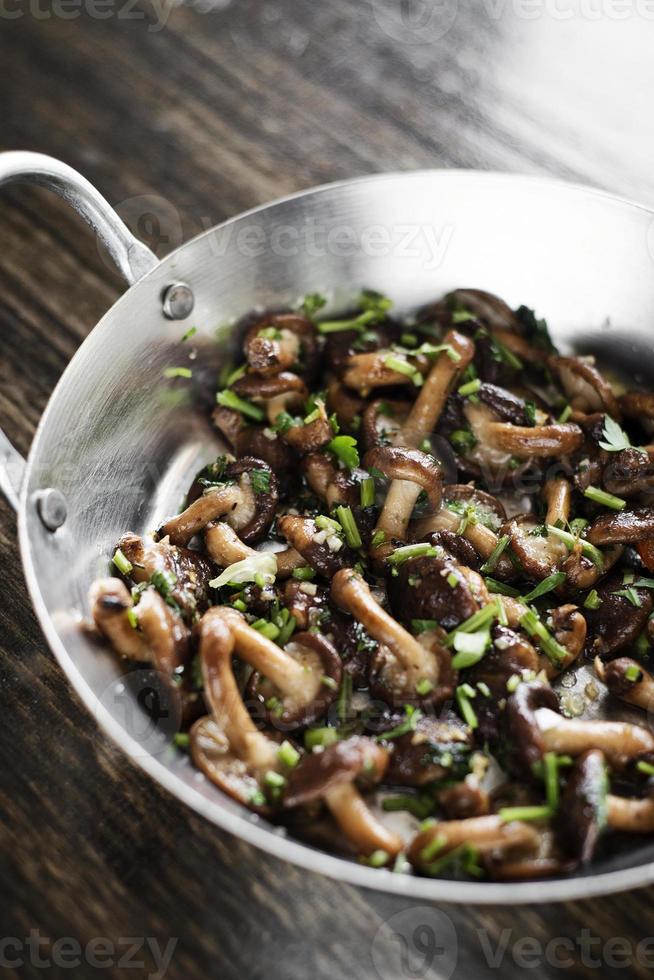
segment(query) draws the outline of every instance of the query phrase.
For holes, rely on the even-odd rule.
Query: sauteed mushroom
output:
[[[407,849],[416,874],[485,876],[504,881],[564,874],[592,860],[600,835],[613,830],[654,835],[654,737],[645,725],[619,720],[617,698],[647,712],[654,689],[648,663],[654,643],[654,540],[654,443],[654,393],[631,391],[619,396],[594,359],[558,355],[544,321],[525,305],[515,310],[486,291],[463,289],[417,312],[392,314],[390,299],[365,290],[345,315],[321,315],[326,299],[307,297],[301,309],[257,313],[240,322],[244,359],[229,369],[212,417],[233,452],[209,462],[192,481],[184,510],[164,523],[157,536],[124,535],[113,557],[116,578],[100,580],[91,592],[95,626],[128,661],[155,665],[182,699],[181,746],[188,731],[192,760],[210,779],[245,805],[301,837],[379,867],[389,865],[405,843],[384,824],[386,812],[405,811],[425,823]],[[579,716],[581,698],[565,690],[586,653],[609,692],[599,701],[582,673],[582,685],[601,718]],[[187,731],[200,706],[211,712]]]
[[[369,785],[381,780],[388,762],[388,753],[371,739],[355,736],[343,742],[339,742],[320,753],[307,756],[289,775],[283,801],[285,807],[297,807],[321,798],[325,802],[347,839],[352,842],[361,854],[369,855],[381,850],[391,859],[402,849],[402,840],[383,825],[369,809],[355,784],[358,778]]]

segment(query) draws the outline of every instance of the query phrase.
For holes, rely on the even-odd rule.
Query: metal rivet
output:
[[[67,506],[65,498],[61,492],[51,487],[36,493],[35,497],[37,513],[46,529],[53,532],[60,528],[65,523],[67,516]]]
[[[194,295],[190,287],[181,281],[170,285],[165,289],[162,300],[163,308],[163,312],[166,318],[173,320],[181,320],[187,318],[191,313],[194,307]]]

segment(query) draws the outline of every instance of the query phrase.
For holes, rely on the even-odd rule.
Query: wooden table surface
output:
[[[134,228],[161,256],[189,236],[253,204],[322,182],[382,170],[453,166],[544,173],[590,182],[654,203],[652,16],[644,3],[488,0],[474,5],[448,0],[401,3],[391,0],[216,0],[175,7],[155,0],[69,0],[59,5],[8,0],[0,5],[2,86],[0,148],[34,149],[62,157],[94,181]],[[440,924],[433,909],[357,890],[290,868],[220,832],[177,803],[129,763],[81,707],[45,644],[25,591],[11,509],[2,502],[0,540],[2,578],[0,676],[0,967],[1,976],[154,976],[153,950],[176,940],[166,977],[181,978],[389,978],[520,976],[559,976],[568,958],[570,975],[645,976],[654,961],[653,947],[635,945],[653,932],[652,889],[603,899],[549,907],[478,909],[443,906]],[[1,423],[24,454],[51,390],[76,347],[119,293],[120,285],[76,217],[54,198],[13,187],[0,200]],[[102,937],[116,949],[72,967],[76,949],[53,942],[68,938],[84,945]],[[126,936],[151,941],[126,962]],[[432,936],[448,937],[445,950],[430,946]],[[569,944],[545,948],[552,936]]]

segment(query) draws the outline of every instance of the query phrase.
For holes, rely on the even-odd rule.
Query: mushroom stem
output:
[[[566,526],[570,515],[571,497],[571,484],[563,478],[555,478],[547,481],[543,489],[543,496],[548,506],[546,520],[546,525]],[[557,524],[560,520],[563,524]]]
[[[243,702],[232,670],[231,659],[235,644],[234,632],[217,609],[212,609],[203,617],[200,628],[200,650],[205,693],[215,719],[225,735],[234,754],[246,761],[249,766],[260,771],[277,768],[276,755],[277,746],[256,728]]]
[[[93,620],[97,628],[109,641],[119,655],[129,659],[144,662],[150,661],[150,651],[143,634],[133,628],[128,617],[128,610],[133,607],[132,595],[120,579],[111,577],[97,580],[90,588],[89,598]]]
[[[384,610],[374,598],[365,580],[357,573],[350,569],[344,569],[336,573],[332,580],[331,593],[333,600],[357,620],[362,623],[369,634],[380,643],[388,647],[403,670],[415,677],[416,682],[427,676],[434,686],[438,683],[438,660],[391,616]],[[411,684],[409,688],[413,689],[415,685]]]
[[[196,500],[180,514],[166,522],[160,530],[159,537],[169,536],[171,543],[178,545],[186,545],[193,536],[217,518],[232,511],[241,501],[243,495],[240,487],[237,483],[233,483],[210,490]]]
[[[545,458],[571,454],[583,444],[583,433],[577,425],[570,423],[560,423],[542,426],[528,427],[502,422],[489,422],[485,426],[485,435],[490,445],[497,449],[510,453],[520,458],[536,457]]]
[[[611,829],[635,833],[654,833],[654,799],[650,798],[640,799],[630,799],[608,794],[607,799],[607,824]]]
[[[410,412],[400,431],[400,436],[395,443],[417,448],[426,437],[432,433],[441,414],[448,394],[456,379],[472,360],[475,351],[474,344],[470,339],[454,330],[450,330],[443,339],[443,344],[447,345],[454,353],[454,359],[446,349],[438,355]]]
[[[188,631],[178,615],[165,602],[161,595],[153,589],[148,589],[143,594],[135,610],[138,623],[144,635],[146,643],[150,651],[152,661],[156,668],[167,675],[171,675],[185,662],[188,651]]]
[[[442,497],[442,482],[440,468],[431,456],[417,450],[401,447],[376,447],[369,451],[364,458],[364,465],[371,471],[377,469],[392,480],[383,508],[376,525],[376,530],[384,532],[386,543],[390,538],[405,540],[407,527],[415,504],[422,490],[426,492],[432,511],[439,511]]]
[[[440,821],[415,836],[408,850],[408,858],[414,866],[423,868],[449,851],[464,844],[470,844],[480,852],[499,850],[505,850],[509,848],[531,846],[537,848],[540,836],[537,830],[528,823],[517,821],[505,821],[498,815],[493,814],[461,820]],[[430,845],[436,845],[438,841],[438,845],[434,850],[434,857],[430,853]]]
[[[621,766],[634,757],[654,750],[654,737],[645,729],[637,725],[624,722],[599,720],[567,719],[546,708],[536,710],[536,720],[541,733],[544,750],[561,754],[578,755],[589,749],[600,749],[614,765]]]
[[[326,791],[323,798],[326,804],[345,835],[354,845],[359,852],[368,856],[376,850],[383,850],[393,857],[401,850],[403,843],[399,837],[383,825],[372,813],[361,795],[353,783],[342,783]]]
[[[384,540],[381,547],[374,549],[377,556],[381,558],[388,549],[389,542],[393,539],[405,540],[407,528],[413,509],[422,490],[420,484],[405,480],[393,480],[390,486],[381,512],[376,525],[375,531],[384,531]],[[386,543],[386,548],[382,547]]]
[[[212,522],[206,528],[204,538],[207,551],[213,560],[219,565],[224,568],[237,562],[262,553],[243,542],[231,526],[224,522]],[[295,549],[290,548],[274,553],[277,564],[277,578],[286,578],[290,576],[295,568],[306,567],[307,563]]]
[[[607,686],[611,694],[628,703],[649,711],[654,704],[654,677],[632,658],[622,657],[604,664],[598,656],[593,663],[598,676]]]
[[[294,659],[261,633],[249,626],[240,613],[228,607],[217,607],[216,613],[222,617],[232,631],[236,654],[288,696],[301,695],[303,700],[307,684],[307,673],[303,665]]]

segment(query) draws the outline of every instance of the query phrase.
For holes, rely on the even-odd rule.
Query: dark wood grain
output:
[[[168,8],[162,30],[147,0],[132,8],[117,0],[107,19],[34,16],[26,4],[0,7],[0,61],[3,78],[1,148],[29,148],[60,156],[90,177],[159,255],[231,213],[315,183],[377,171],[433,166],[477,167],[548,173],[600,185],[654,202],[651,22],[633,10],[620,20],[606,3],[598,16],[557,17],[545,6],[528,18],[519,4],[423,3],[438,18],[411,28],[409,6],[380,0],[287,0],[220,2],[212,14],[188,7]],[[585,956],[577,947],[532,954],[532,977],[559,976],[564,966],[551,958],[572,956],[571,976],[601,974],[645,977],[654,958],[651,946],[635,958],[635,944],[653,933],[652,889],[587,902],[525,909],[443,909],[457,932],[458,962],[451,941],[445,953],[402,963],[394,934],[430,922],[428,909],[308,875],[252,850],[191,814],[128,763],[78,703],[40,635],[23,583],[12,511],[1,502],[0,565],[2,572],[0,687],[0,937],[27,938],[34,929],[51,940],[136,937],[178,941],[166,976],[174,978],[328,978],[489,977],[497,974],[489,955],[502,942],[501,976],[523,976],[520,939],[597,939]],[[3,351],[0,367],[0,420],[17,447],[25,452],[56,378],[82,339],[120,291],[116,277],[74,215],[47,195],[12,188],[0,201],[0,317]],[[140,968],[80,966],[72,975],[123,977],[155,972],[151,955]],[[2,969],[2,976],[38,976],[45,972],[23,953],[24,965]],[[71,968],[51,965],[51,976],[71,976]],[[11,21],[2,11],[21,10]]]

